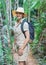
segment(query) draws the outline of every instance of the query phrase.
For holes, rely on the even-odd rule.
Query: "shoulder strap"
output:
[[[28,20],[26,18],[22,21],[21,26],[21,30],[25,37],[26,37],[25,34],[25,30],[24,32],[23,27],[24,23]]]

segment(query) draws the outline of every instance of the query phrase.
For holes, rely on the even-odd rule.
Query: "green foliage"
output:
[[[33,42],[33,44],[31,44],[31,50],[32,48],[34,55],[36,52],[36,54],[39,58],[40,59],[37,58],[40,65],[44,65],[45,64],[46,65],[46,62],[44,58],[45,56],[42,55],[44,57],[40,58],[40,56],[38,56],[37,52],[40,53],[36,50],[39,49],[41,55],[42,53],[44,50],[44,46],[42,46],[38,47],[38,44],[40,39],[40,35],[43,29],[46,28],[46,1],[44,0],[27,0],[24,2],[24,6],[26,14],[30,12],[30,14],[31,16],[29,17],[33,17],[31,19],[33,22],[35,29],[35,38]],[[39,10],[37,12],[33,10]],[[43,59],[42,60],[42,58],[43,58]]]
[[[40,65],[46,65],[46,57],[41,53],[43,53],[44,49],[44,45],[41,45],[39,48],[38,45],[40,39],[40,35],[44,27],[45,29],[46,27],[46,0],[25,0],[23,1],[23,5],[22,5],[22,1],[20,1],[21,5],[20,6],[23,6],[25,10],[25,13],[28,14],[29,14],[30,11],[30,21],[31,19],[34,26],[35,31],[34,35],[35,33],[35,38],[32,44],[31,43],[31,48],[33,52],[34,56],[36,54],[37,59]],[[5,58],[7,65],[14,65],[13,62],[13,55],[11,54],[11,50],[14,39],[14,36],[11,36],[11,34],[12,26],[8,25],[8,22],[6,14],[6,7],[5,0],[0,0],[0,9],[4,16],[6,17],[4,21],[2,22],[4,22],[4,26],[3,27],[7,28],[5,26],[6,24],[8,28],[6,29],[8,29],[8,33],[10,38],[10,47],[8,47],[8,38],[6,34],[4,34],[4,43],[6,43],[5,46],[5,47],[4,49],[1,41],[0,42],[0,59],[1,57],[0,61],[0,65],[3,65],[4,62],[5,64],[4,60]],[[11,5],[12,3],[12,9],[14,9],[15,0],[10,0],[12,1]],[[39,53],[43,55],[39,56],[40,55],[38,55]],[[38,54],[36,53],[38,50]],[[5,51],[5,55],[3,55],[4,53]],[[4,33],[5,29],[3,32]],[[40,57],[42,56],[42,58]],[[15,23],[15,22],[14,21],[14,23]],[[3,48],[3,49],[2,50],[2,48]]]
[[[3,65],[4,60],[3,59],[3,55],[2,46],[1,39],[0,41],[0,64]]]

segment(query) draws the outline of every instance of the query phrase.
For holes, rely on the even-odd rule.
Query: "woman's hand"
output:
[[[20,56],[23,55],[23,49],[20,48],[18,51],[18,53]]]

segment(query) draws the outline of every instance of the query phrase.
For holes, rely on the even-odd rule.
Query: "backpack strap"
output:
[[[27,20],[26,18],[22,21],[21,26],[21,30],[25,37],[26,38],[24,29],[23,28],[24,23],[28,21]]]

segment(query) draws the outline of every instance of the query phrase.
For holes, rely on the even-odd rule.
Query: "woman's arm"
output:
[[[29,35],[30,37],[29,32],[30,31],[25,31],[26,38],[25,39],[22,46],[20,47],[18,53],[20,56],[23,55],[24,48],[25,48],[28,43],[29,39]]]
[[[21,49],[24,49],[28,43],[30,37],[28,29],[27,31],[25,31],[26,38],[25,39],[22,46],[21,45]]]

